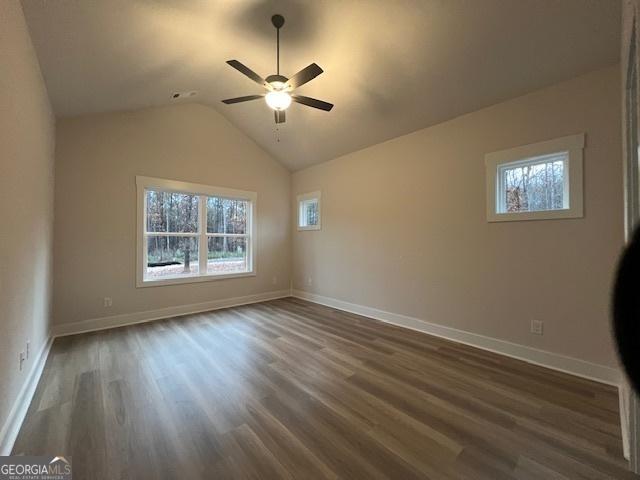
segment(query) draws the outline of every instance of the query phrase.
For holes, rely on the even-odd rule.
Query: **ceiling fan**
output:
[[[268,106],[273,109],[276,123],[284,123],[286,118],[285,111],[290,105],[292,101],[304,105],[322,110],[329,111],[333,108],[333,104],[316,99],[291,93],[295,89],[305,84],[321,74],[323,70],[314,62],[289,78],[280,75],[279,62],[280,58],[279,45],[279,31],[284,24],[285,20],[283,16],[277,14],[272,16],[271,21],[277,31],[277,73],[269,76],[265,79],[237,60],[230,60],[225,62],[267,90],[266,94],[251,95],[223,100],[226,105],[254,100],[264,97]]]

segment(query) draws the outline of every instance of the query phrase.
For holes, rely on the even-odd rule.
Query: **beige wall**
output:
[[[322,190],[322,231],[298,232],[293,225],[293,282],[296,289],[372,307],[609,366],[616,366],[608,318],[608,302],[613,266],[623,242],[623,208],[622,199],[620,81],[617,67],[611,67],[336,159],[292,174],[292,196],[315,190]],[[585,166],[585,215],[584,219],[495,223],[486,223],[484,153],[586,131]],[[531,318],[545,321],[544,336],[529,334]]]
[[[50,313],[53,179],[54,122],[47,94],[20,5],[17,0],[2,0],[0,4],[0,257],[0,429],[4,426],[10,411],[38,355],[44,346],[48,335]],[[27,341],[31,341],[31,354],[20,373],[18,360],[20,351],[25,351]]]
[[[290,173],[215,111],[198,103],[123,113],[100,114],[59,120],[57,125],[54,266],[54,323],[58,324],[204,302],[289,288],[290,246],[289,219]],[[258,192],[257,209],[258,233],[257,276],[178,285],[136,288],[136,174]],[[112,308],[104,308],[104,296],[113,298]]]

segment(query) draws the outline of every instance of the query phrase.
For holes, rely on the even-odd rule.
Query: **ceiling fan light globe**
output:
[[[265,99],[266,102],[269,107],[275,110],[280,111],[286,110],[290,105],[292,101],[291,97],[288,92],[280,91],[273,91],[266,94]]]

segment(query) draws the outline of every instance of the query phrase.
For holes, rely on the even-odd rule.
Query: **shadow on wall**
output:
[[[304,46],[317,39],[320,34],[321,19],[319,18],[318,11],[312,4],[293,0],[258,0],[251,2],[231,2],[231,8],[226,9],[229,15],[228,19],[224,22],[227,29],[233,29],[246,38],[251,39],[257,42],[274,41],[276,34],[270,19],[275,14],[282,14],[287,21],[280,35],[285,35],[288,43]],[[168,11],[203,18],[211,18],[212,29],[219,20],[211,17],[225,10],[225,6],[182,0],[134,0],[138,3],[147,6],[154,11]]]
[[[286,42],[300,46],[313,42],[319,34],[320,19],[313,13],[315,9],[309,8],[308,4],[291,0],[262,0],[248,4],[246,8],[242,9],[235,15],[233,20],[240,31],[249,36],[253,36],[256,40],[269,41],[274,41],[276,36],[274,28],[270,21],[271,17],[277,13],[283,15],[286,23],[281,32],[281,36],[286,36]]]

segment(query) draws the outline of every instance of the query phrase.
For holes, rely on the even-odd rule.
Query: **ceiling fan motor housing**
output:
[[[275,74],[267,77],[266,80],[267,83],[272,84],[275,82],[279,82],[285,84],[288,80],[288,78],[281,75]]]

